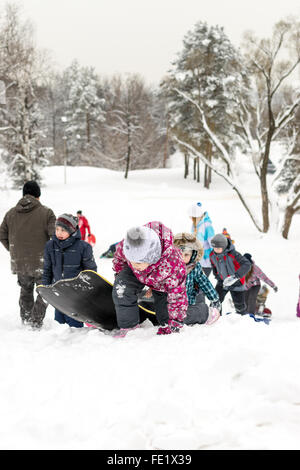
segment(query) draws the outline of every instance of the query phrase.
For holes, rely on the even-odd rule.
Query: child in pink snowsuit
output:
[[[139,323],[138,295],[143,289],[145,285],[151,288],[154,301],[154,307],[158,322],[161,326],[158,330],[157,334],[168,334],[179,330],[183,325],[183,319],[185,318],[188,305],[185,283],[186,279],[186,268],[178,248],[173,245],[173,235],[170,229],[159,222],[150,222],[142,226],[133,228],[128,231],[124,240],[119,243],[113,259],[113,268],[116,274],[116,278],[113,288],[113,299],[115,306],[120,334],[117,336],[124,336],[129,330],[137,327]]]

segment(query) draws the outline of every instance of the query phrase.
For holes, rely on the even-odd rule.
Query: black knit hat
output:
[[[243,256],[246,257],[253,265],[252,255],[248,253],[245,253]]]
[[[29,181],[25,183],[23,187],[23,196],[27,195],[31,195],[37,198],[39,198],[41,194],[41,192],[40,187],[36,181]]]

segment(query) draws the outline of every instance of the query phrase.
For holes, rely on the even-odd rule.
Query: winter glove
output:
[[[278,287],[276,286],[273,287],[274,292],[277,292],[278,291]]]
[[[171,334],[172,332],[172,331],[169,326],[165,326],[163,327],[159,327],[158,332],[157,330],[157,335],[162,335]]]
[[[210,307],[216,308],[219,312],[221,309],[221,303],[219,299],[217,299],[210,302]]]
[[[238,279],[235,275],[231,275],[231,276],[226,277],[223,282],[223,285],[226,289],[227,288],[233,285]]]
[[[144,295],[144,297],[149,298],[153,297],[152,296],[152,289],[150,288],[148,288]]]
[[[182,327],[184,326],[183,323],[176,320],[171,320],[171,318],[168,322],[168,326],[163,326],[158,329],[157,334],[159,335],[163,335],[170,334],[174,332],[179,332]]]

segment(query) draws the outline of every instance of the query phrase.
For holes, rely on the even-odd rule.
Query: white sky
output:
[[[223,26],[226,34],[235,45],[239,46],[244,31],[249,29],[264,37],[270,36],[273,24],[289,15],[300,17],[300,0],[92,0],[24,0],[19,2],[24,8],[24,17],[31,19],[36,29],[37,47],[50,50],[54,62],[61,68],[68,66],[76,57],[81,65],[93,66],[100,75],[109,76],[115,73],[139,73],[149,83],[157,84],[170,67],[171,62],[182,48],[183,36],[200,20],[205,21],[209,24]],[[1,5],[5,0],[0,0]]]

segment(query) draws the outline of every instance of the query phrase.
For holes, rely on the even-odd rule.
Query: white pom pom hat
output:
[[[188,210],[188,215],[191,217],[200,217],[204,214],[205,210],[204,210],[201,202],[198,202],[191,205]]]

